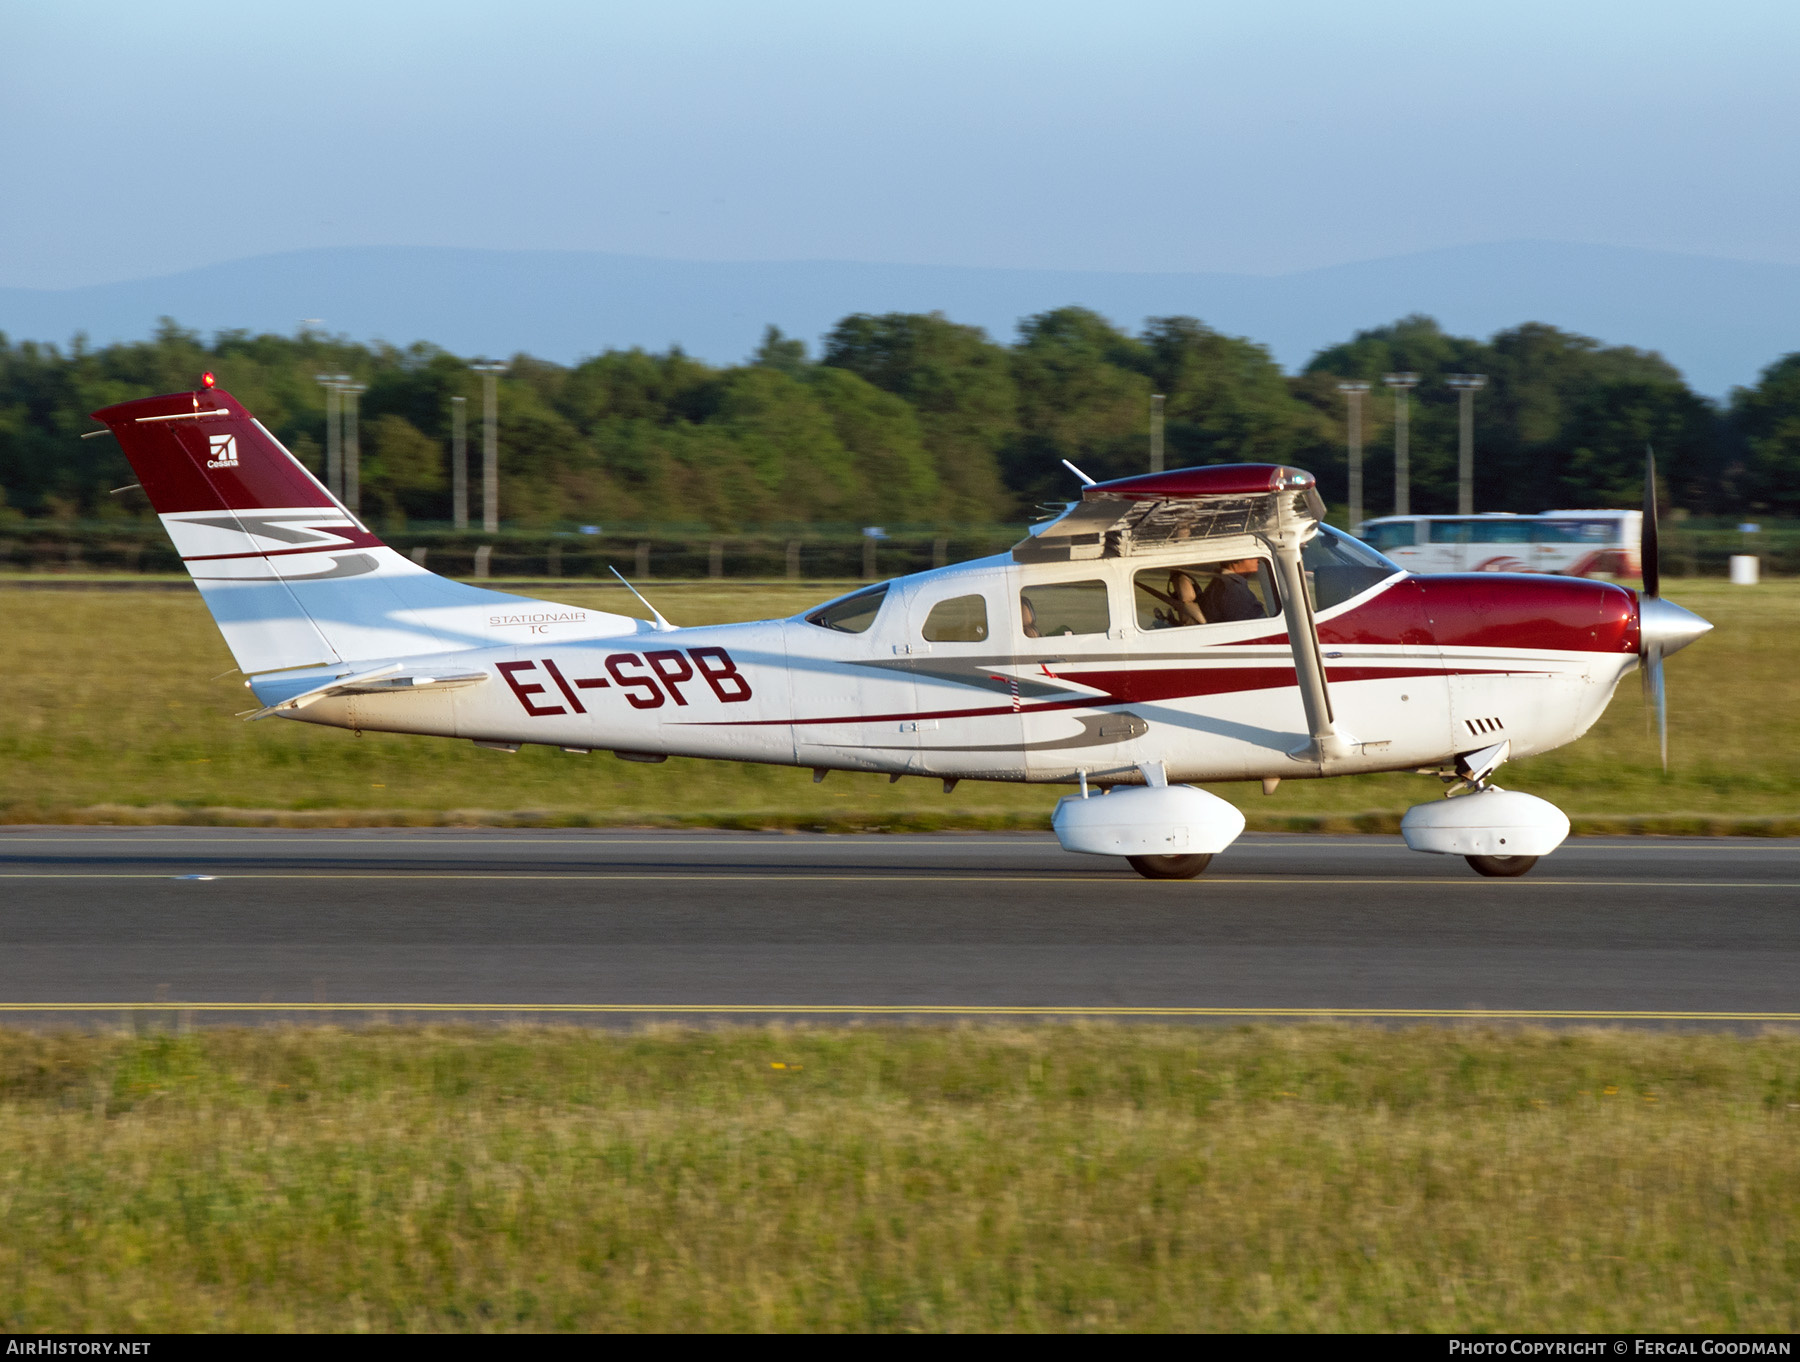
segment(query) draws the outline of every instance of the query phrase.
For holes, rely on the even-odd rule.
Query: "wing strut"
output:
[[[1322,769],[1335,760],[1352,756],[1360,744],[1337,728],[1301,555],[1301,547],[1317,529],[1316,522],[1296,517],[1284,509],[1274,530],[1260,536],[1272,551],[1279,579],[1284,616],[1309,734],[1307,741],[1288,753],[1294,759],[1318,764]]]

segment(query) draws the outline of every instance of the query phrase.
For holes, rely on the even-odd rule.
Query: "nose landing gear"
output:
[[[1510,753],[1510,743],[1504,741],[1489,748],[1457,757],[1455,765],[1456,784],[1447,799],[1409,809],[1402,822],[1402,833],[1408,846],[1415,851],[1462,856],[1473,870],[1484,877],[1511,878],[1527,874],[1542,856],[1554,851],[1568,835],[1570,828],[1568,817],[1546,801],[1521,792],[1503,790],[1490,784],[1488,778]]]

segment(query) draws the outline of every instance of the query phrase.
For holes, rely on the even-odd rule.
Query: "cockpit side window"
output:
[[[1134,575],[1134,594],[1139,629],[1150,630],[1264,619],[1280,613],[1279,599],[1270,563],[1257,556],[1226,562],[1210,562],[1142,570]]]
[[[889,588],[888,582],[827,603],[804,616],[807,622],[830,630],[851,634],[865,633],[875,621]]]
[[[940,601],[932,607],[922,628],[922,638],[929,642],[984,642],[988,637],[987,605],[983,595],[973,594]]]

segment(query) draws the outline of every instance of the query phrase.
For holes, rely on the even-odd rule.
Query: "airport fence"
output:
[[[573,531],[504,531],[494,535],[429,527],[379,531],[386,543],[433,571],[455,578],[611,578],[611,570],[642,580],[747,579],[880,579],[1004,551],[1024,536],[1022,526],[958,526],[892,530],[878,538],[834,528],[781,528],[734,534],[711,534],[682,527],[649,527],[596,534]],[[181,572],[181,563],[161,526],[139,522],[80,524],[23,521],[0,529],[0,573],[67,574],[156,574]]]
[[[389,544],[431,570],[456,578],[607,578],[613,568],[634,579],[875,580],[1004,551],[1023,537],[1022,525],[892,527],[879,539],[842,526],[774,527],[727,534],[680,526],[650,526],[591,533],[575,530],[506,530],[494,535],[417,525],[380,531]],[[181,563],[161,526],[147,521],[80,522],[19,520],[0,526],[0,574],[160,574],[181,572]],[[1733,554],[1756,554],[1767,576],[1800,576],[1800,521],[1762,521],[1757,532],[1742,532],[1732,522],[1665,522],[1662,535],[1664,573],[1673,576],[1726,576]]]

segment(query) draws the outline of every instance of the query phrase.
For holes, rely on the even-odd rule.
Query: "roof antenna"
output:
[[[1063,458],[1062,464],[1078,477],[1085,486],[1095,486],[1097,481],[1090,477],[1068,460]]]
[[[609,565],[609,568],[618,579],[650,612],[654,621],[654,628],[658,631],[672,631],[676,628],[668,622],[653,605],[648,602],[637,590],[616,568]]]

